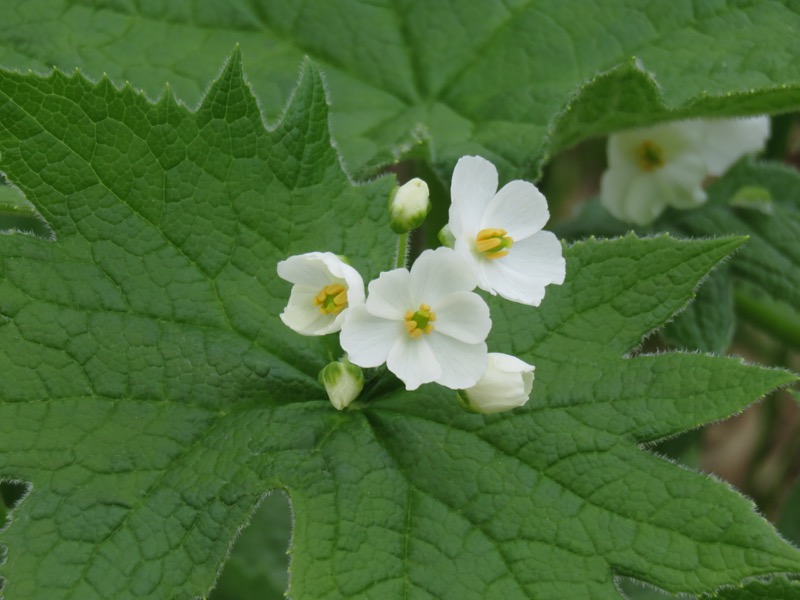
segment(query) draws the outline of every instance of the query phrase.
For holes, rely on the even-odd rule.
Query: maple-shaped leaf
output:
[[[614,578],[622,574],[674,591],[701,593],[760,574],[800,570],[800,556],[729,487],[650,455],[641,445],[739,410],[766,391],[795,379],[786,372],[749,367],[736,360],[696,355],[630,356],[630,350],[687,302],[700,279],[743,241],[737,238],[684,242],[667,237],[584,242],[566,249],[568,281],[550,292],[539,310],[493,301],[492,349],[515,353],[537,366],[533,397],[522,410],[489,417],[463,413],[452,391],[431,385],[407,394],[385,377],[344,413],[333,409],[315,375],[334,353],[326,339],[298,337],[279,321],[290,286],[276,277],[276,263],[292,254],[320,249],[346,255],[367,279],[392,265],[394,242],[385,214],[391,179],[356,186],[344,175],[329,136],[325,92],[317,69],[308,63],[281,123],[266,129],[236,53],[195,112],[175,102],[168,91],[155,103],[130,89],[55,72],[47,77],[0,72],[0,167],[50,224],[54,240],[22,235],[0,235],[0,478],[28,481],[31,487],[2,533],[6,600],[191,598],[209,591],[233,540],[266,493],[279,488],[290,495],[294,517],[290,595],[294,598],[619,598]]]

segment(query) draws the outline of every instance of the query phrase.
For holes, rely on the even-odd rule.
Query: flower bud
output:
[[[399,234],[405,233],[418,227],[424,220],[430,210],[429,191],[427,184],[419,178],[414,178],[395,190],[390,196],[389,204],[390,222],[392,230]]]
[[[438,236],[437,236],[440,243],[444,246],[450,248],[454,248],[455,244],[455,237],[448,223],[439,231]]]
[[[472,387],[458,392],[469,411],[490,414],[506,411],[523,405],[528,401],[532,387],[534,376],[534,367],[513,356],[500,353],[489,353],[488,365],[483,377]]]
[[[319,381],[325,388],[331,402],[337,410],[341,410],[348,406],[362,391],[364,384],[363,374],[360,368],[345,360],[330,363],[319,372]]]

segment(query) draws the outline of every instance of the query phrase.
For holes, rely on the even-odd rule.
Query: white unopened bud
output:
[[[330,363],[319,372],[319,381],[325,388],[331,402],[337,410],[341,410],[348,406],[362,391],[364,384],[363,373],[359,367],[350,363],[349,361],[344,360]]]
[[[414,178],[395,190],[390,196],[389,204],[390,222],[392,230],[396,233],[401,234],[417,228],[424,220],[430,210],[429,189],[425,181],[418,178]]]
[[[534,377],[534,367],[513,356],[500,353],[489,353],[488,367],[478,383],[472,387],[459,392],[466,405],[467,409],[479,413],[489,414],[507,411],[525,404],[529,399]]]

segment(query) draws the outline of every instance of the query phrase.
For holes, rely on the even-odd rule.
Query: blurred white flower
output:
[[[679,209],[695,208],[707,200],[703,184],[707,176],[721,174],[742,156],[761,149],[769,135],[769,120],[766,116],[747,119],[702,120],[674,122],[647,128],[626,131],[610,135],[608,142],[608,169],[602,176],[600,190],[601,203],[615,218],[642,226],[650,224],[669,206]]]
[[[602,176],[600,188],[601,203],[617,219],[643,226],[653,222],[669,206],[677,208],[690,208],[698,206],[706,201],[706,194],[702,185],[708,171],[703,157],[702,130],[698,123],[675,122],[644,129],[626,131],[608,136],[608,169]]]
[[[541,230],[550,217],[546,200],[533,184],[519,180],[511,181],[498,191],[498,173],[493,164],[479,156],[464,156],[458,162],[453,173],[451,189],[452,200],[449,215],[449,230],[454,239],[454,250],[470,263],[477,276],[479,288],[519,303],[538,306],[544,297],[546,285],[563,283],[565,275],[565,264],[560,243],[553,233]]]
[[[369,284],[369,293],[365,304],[351,308],[342,329],[340,341],[351,362],[362,367],[375,367],[384,363],[403,382],[408,390],[414,390],[424,383],[435,382],[453,389],[470,387],[477,382],[487,365],[487,348],[485,343],[491,324],[488,306],[474,291],[476,283],[474,274],[455,252],[447,248],[424,251],[409,270],[397,269],[383,273]]]
[[[418,227],[424,220],[430,210],[429,189],[425,181],[415,177],[393,191],[389,201],[390,224],[392,229],[395,233],[404,233]]]
[[[330,362],[319,374],[319,381],[325,388],[331,403],[338,410],[342,410],[358,397],[364,387],[364,377],[360,368],[346,360]]]
[[[459,392],[471,411],[488,414],[507,411],[525,404],[529,399],[534,377],[534,367],[513,356],[501,353],[489,353],[489,361],[485,373],[475,385]]]
[[[300,334],[312,336],[323,335],[340,331],[348,309],[364,303],[365,297],[363,280],[357,271],[331,252],[312,252],[291,257],[277,264],[278,276],[294,284],[288,303],[280,317],[287,326]]]

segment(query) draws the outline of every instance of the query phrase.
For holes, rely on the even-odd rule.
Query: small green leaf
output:
[[[730,198],[728,202],[731,207],[754,210],[761,212],[767,215],[773,214],[772,198],[768,190],[762,187],[746,185],[741,188]]]

